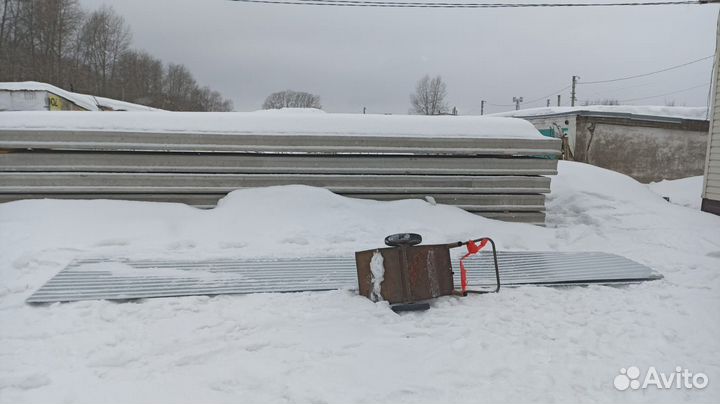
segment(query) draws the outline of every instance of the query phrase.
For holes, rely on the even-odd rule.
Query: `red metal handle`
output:
[[[495,269],[497,286],[494,292],[498,292],[500,288],[500,281],[498,264],[497,259],[497,255],[495,243],[492,239],[485,237],[465,242],[459,242],[454,247],[458,247],[464,244],[467,248],[467,253],[460,259],[461,281],[461,291],[464,296],[469,292],[474,293],[488,293],[483,291],[468,291],[467,271],[464,265],[464,260],[478,253],[489,243],[491,242]]]
[[[467,278],[467,271],[464,265],[464,260],[476,254],[483,248],[487,245],[489,239],[487,238],[477,239],[480,240],[480,244],[478,245],[475,240],[470,240],[465,243],[468,252],[460,259],[461,281],[461,290],[464,295],[467,291],[467,287],[468,283]]]

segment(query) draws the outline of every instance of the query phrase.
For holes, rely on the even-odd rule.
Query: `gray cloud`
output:
[[[464,114],[478,113],[481,99],[496,104],[512,104],[512,96],[524,96],[526,100],[540,97],[569,84],[573,73],[588,81],[644,73],[713,54],[718,6],[671,6],[634,8],[550,9],[419,9],[347,8],[252,4],[219,0],[80,0],[88,10],[109,3],[132,26],[134,47],[146,50],[165,61],[188,65],[200,84],[210,86],[234,101],[237,110],[257,110],[268,93],[288,88],[319,93],[327,112],[360,112],[365,105],[369,112],[407,113],[414,84],[424,74],[441,74],[448,85],[448,102]],[[579,100],[604,98],[629,99],[670,92],[709,82],[712,62],[708,60],[681,69],[645,78],[608,84],[579,86]],[[678,105],[705,106],[708,89],[701,88],[672,95],[631,103],[636,104],[661,104],[674,99]],[[569,101],[569,89],[562,93],[564,105]],[[490,112],[512,109],[488,106]],[[544,100],[523,107],[545,106]]]

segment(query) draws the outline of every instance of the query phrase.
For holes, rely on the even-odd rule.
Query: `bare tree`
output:
[[[584,101],[582,105],[584,106],[597,105],[620,105],[620,101],[616,99],[599,99],[597,100],[588,100]]]
[[[305,92],[300,92],[289,90],[279,92],[273,93],[268,96],[262,106],[263,109],[299,108],[312,108],[321,109],[320,96]]]
[[[0,49],[3,49],[5,45],[6,31],[5,27],[9,21],[15,21],[11,17],[12,8],[16,6],[14,1],[12,2],[9,0],[3,0],[2,5],[2,14],[0,17]]]
[[[447,94],[446,85],[442,80],[441,76],[437,76],[431,79],[427,74],[417,82],[415,93],[410,96],[411,103],[413,112],[418,114],[429,115],[439,115],[448,113],[448,107],[445,101]]]
[[[123,53],[128,50],[131,38],[130,31],[123,18],[115,13],[111,7],[102,6],[99,10],[92,12],[82,27],[80,38],[82,45],[84,62],[89,66],[96,78],[96,93],[103,93],[107,94],[108,84],[114,77],[118,61]]]
[[[204,104],[201,104],[201,110],[206,111],[224,112],[228,112],[233,111],[233,104],[231,100],[225,99],[222,96],[219,92],[209,90],[209,88],[205,87],[208,92],[207,98]]]
[[[196,87],[191,94],[190,100],[192,105],[195,110],[218,112],[225,112],[232,111],[233,107],[232,102],[229,100],[223,99],[222,95],[216,91],[212,91],[208,86],[200,88]]]
[[[163,89],[164,99],[163,108],[181,111],[189,111],[193,109],[191,98],[197,87],[197,83],[188,69],[183,65],[170,63],[168,67],[163,83]]]
[[[170,64],[166,71],[163,62],[142,51],[129,50],[131,33],[123,18],[106,6],[86,16],[79,4],[79,0],[0,0],[0,81],[36,80],[66,88],[72,91],[122,99],[151,106],[176,110],[211,111],[232,111],[232,101],[223,98],[221,94],[206,87],[201,89],[186,67]]]
[[[116,71],[116,83],[120,88],[119,92],[123,100],[149,105],[159,105],[162,99],[163,87],[164,67],[162,62],[145,52],[139,51],[131,50],[126,52],[120,57]]]
[[[23,4],[18,0],[3,0],[2,7],[2,16],[0,19],[0,67],[0,81],[12,81],[25,79],[22,74],[26,71],[23,67],[27,67],[26,56],[29,53],[24,48],[21,41],[25,36],[21,17]]]
[[[65,60],[70,54],[72,40],[84,16],[77,0],[3,0],[2,5],[2,15],[0,19],[0,63],[3,67],[0,80],[24,80],[31,79],[49,82],[59,82],[63,75],[63,69],[66,65]]]
[[[52,82],[59,82],[62,78],[62,71],[63,59],[71,53],[71,40],[83,18],[83,14],[77,0],[50,0],[48,1],[39,1],[34,10],[36,14],[37,28],[34,32],[36,33],[36,45],[38,49],[38,58],[43,67],[43,81]]]

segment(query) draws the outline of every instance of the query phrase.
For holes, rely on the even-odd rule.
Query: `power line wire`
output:
[[[607,83],[627,80],[644,77],[668,71],[676,69],[683,67],[706,60],[714,57],[714,55],[710,55],[705,57],[688,62],[652,72],[618,78],[605,80],[593,81],[587,82],[579,81],[578,84],[586,85],[590,84],[594,84]]]
[[[634,88],[642,87],[646,87],[651,85],[655,83],[649,82],[643,82],[645,83],[627,86],[619,87],[620,88],[609,89],[598,91],[596,91],[589,94],[591,95],[601,96],[605,96],[610,93],[610,94]]]
[[[701,4],[699,0],[673,1],[630,2],[614,3],[464,3],[430,2],[426,3],[420,2],[375,1],[368,0],[231,0],[239,2],[284,5],[325,6],[348,7],[375,7],[398,8],[521,8],[562,7],[605,7],[628,6],[656,6],[679,5],[696,5]]]
[[[547,95],[526,101],[523,102],[523,104],[531,104],[538,101],[545,100],[552,96],[556,95],[561,92],[571,87],[572,86],[568,85],[558,90],[554,91]],[[497,104],[491,103],[486,101],[486,104],[491,106],[502,107],[506,107],[515,106],[515,104]]]
[[[539,97],[535,99],[526,101],[525,104],[533,103],[538,101],[547,99],[549,97],[556,95],[561,92],[571,87],[571,85],[568,85],[558,90],[554,91],[547,95],[542,97]]]
[[[515,104],[496,104],[488,102],[486,102],[486,105],[498,107],[506,107],[515,106]]]
[[[661,94],[651,96],[628,99],[617,100],[619,102],[627,102],[643,100],[661,97],[680,93],[702,87],[708,86],[712,83],[704,83],[702,84],[683,89]]]

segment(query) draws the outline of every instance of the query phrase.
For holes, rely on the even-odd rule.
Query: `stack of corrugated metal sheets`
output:
[[[220,198],[237,189],[297,184],[325,188],[347,197],[388,201],[432,197],[437,203],[453,205],[489,218],[542,225],[545,221],[545,194],[550,193],[551,175],[557,174],[557,158],[561,151],[561,140],[541,136],[529,123],[505,118],[460,117],[380,116],[341,114],[317,114],[297,116],[237,113],[223,116],[225,133],[209,132],[219,119],[201,114],[174,116],[173,120],[154,114],[135,120],[129,116],[111,124],[113,117],[79,116],[66,125],[77,129],[60,129],[52,116],[33,118],[48,120],[46,128],[28,129],[22,119],[0,121],[0,149],[9,153],[0,153],[0,202],[37,198],[104,199],[179,202],[202,208],[214,208]],[[314,125],[320,132],[308,131],[304,125]],[[149,131],[154,126],[158,132]]]

